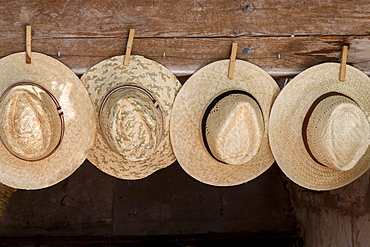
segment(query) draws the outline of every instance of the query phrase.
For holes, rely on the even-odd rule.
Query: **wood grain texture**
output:
[[[52,1],[38,0],[28,1],[24,0],[16,1],[1,0],[0,4],[2,33],[0,37],[16,38],[18,29],[28,23],[34,26],[36,38],[65,37],[120,37],[127,36],[128,28],[133,28],[137,30],[136,37],[186,37],[241,36],[245,35],[252,36],[315,35],[328,35],[332,34],[343,35],[369,34],[367,28],[370,23],[368,16],[370,8],[367,0],[350,1],[346,0],[229,0],[186,0],[182,1],[166,0],[138,0],[134,1],[96,0],[85,1],[81,0],[60,0]]]
[[[237,58],[248,60],[260,66],[273,76],[293,76],[314,64],[331,61],[338,62],[340,58],[340,50],[343,43],[350,43],[348,62],[370,74],[370,62],[363,62],[369,59],[370,34],[368,30],[370,6],[366,0],[353,1],[343,0],[324,1],[320,0],[288,0],[284,1],[268,0],[217,0],[213,1],[197,0],[176,1],[172,0],[103,1],[97,0],[84,1],[80,0],[58,1],[35,0],[31,1],[14,1],[0,0],[0,57],[24,50],[25,38],[24,26],[28,24],[33,25],[33,50],[55,56],[60,52],[60,60],[80,75],[94,64],[111,56],[124,54],[130,27],[136,30],[132,53],[142,55],[160,62],[177,75],[190,75],[202,66],[219,59],[229,59],[231,42],[238,41]]]
[[[367,0],[186,0],[179,1],[171,0],[54,0],[0,0],[0,58],[25,49],[25,25],[33,25],[32,50],[50,55],[64,63],[76,73],[81,74],[95,64],[109,57],[124,54],[130,27],[136,30],[132,52],[160,62],[177,75],[190,75],[203,66],[213,61],[229,58],[232,42],[238,42],[237,58],[247,60],[261,67],[273,76],[293,76],[313,65],[324,62],[339,62],[342,44],[349,43],[347,62],[370,75],[370,5]],[[243,233],[260,231],[271,234],[297,233],[295,215],[305,232],[308,245],[333,244],[333,241],[344,239],[343,243],[368,243],[370,194],[368,173],[359,180],[344,188],[331,192],[314,192],[294,187],[286,188],[290,181],[281,181],[284,176],[276,165],[254,181],[237,187],[221,188],[202,185],[184,174],[176,164],[144,180],[130,182],[107,177],[87,162],[66,180],[50,188],[36,191],[17,191],[12,198],[0,226],[0,237],[29,237],[32,242],[35,235],[50,236],[106,236],[109,240],[112,236],[147,235],[191,233],[209,235],[208,231],[234,233],[238,231]],[[341,231],[335,232],[339,226],[343,226]],[[319,217],[320,221],[308,222]],[[292,200],[296,216],[291,207]]]
[[[249,61],[261,67],[273,76],[293,76],[313,65],[324,62],[339,62],[342,44],[346,42],[351,44],[349,49],[347,62],[369,74],[370,70],[370,39],[366,37],[353,37],[319,36],[317,37],[257,37],[229,38],[204,38],[200,39],[174,38],[170,39],[152,38],[138,38],[134,40],[132,54],[139,54],[157,61],[165,66],[176,75],[188,75],[193,73],[201,67],[213,61],[221,59],[228,59],[231,51],[231,43],[236,40],[238,44],[237,58]],[[54,57],[64,63],[76,73],[81,74],[98,62],[112,56],[123,54],[127,40],[120,38],[85,38],[81,39],[69,38],[65,39],[57,38],[53,39],[33,39],[33,51],[44,53]],[[24,50],[24,43],[8,40],[0,42],[0,57]],[[60,51],[60,58],[56,57]]]
[[[353,182],[345,186],[335,190],[319,192],[306,189],[293,183],[288,184],[292,202],[298,222],[305,236],[305,246],[369,246],[370,216],[370,171],[368,171]]]
[[[170,236],[193,235],[193,239],[206,236],[211,237],[231,238],[221,234],[244,234],[247,238],[249,233],[255,236],[268,236],[272,237],[281,236],[300,237],[289,199],[289,195],[282,178],[282,173],[276,164],[263,174],[252,181],[238,186],[228,187],[222,187],[210,186],[199,182],[186,174],[177,162],[166,168],[158,171],[145,179],[137,180],[129,180],[117,179],[102,172],[86,160],[79,169],[64,181],[45,189],[32,191],[26,190],[17,190],[11,198],[0,225],[0,247],[3,242],[3,238],[17,238],[37,236],[48,237],[75,237],[82,236],[109,237],[120,236],[128,241],[142,241],[158,236]]]

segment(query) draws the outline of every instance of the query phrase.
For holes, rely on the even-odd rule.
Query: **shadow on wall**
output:
[[[164,246],[214,246],[215,243],[246,244],[250,246],[266,243],[266,245],[300,247],[302,241],[289,199],[289,193],[281,171],[275,163],[264,174],[245,184],[225,188],[206,185],[197,181],[185,173],[177,162],[166,168],[161,170],[142,180],[132,181],[116,179],[100,171],[89,162],[86,162],[65,180],[51,187],[35,191],[17,190],[11,198],[0,226],[0,246],[11,246],[17,244],[36,246],[54,245],[93,244],[122,244],[130,246],[147,246],[157,242]],[[40,244],[34,245],[34,241]]]

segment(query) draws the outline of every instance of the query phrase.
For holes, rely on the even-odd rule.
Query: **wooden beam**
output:
[[[348,55],[347,63],[360,69],[370,75],[370,37],[354,36],[348,37],[326,36],[314,37],[268,37],[214,38],[179,38],[175,39],[151,38],[135,38],[135,54],[139,54],[159,62],[168,68],[174,73],[179,76],[192,74],[201,67],[213,61],[221,59],[229,59],[230,53],[230,42],[238,41],[238,58],[249,61],[261,67],[273,76],[286,76],[290,77],[313,65],[324,62],[340,62],[342,43],[350,43],[351,51]],[[98,62],[112,56],[125,54],[121,38],[60,38],[46,39],[42,38],[33,43],[33,50],[53,56],[68,66],[77,74],[81,74]],[[15,52],[24,51],[24,44],[21,40],[0,40],[0,58]],[[58,52],[62,53],[61,58],[57,57]]]
[[[274,36],[307,35],[369,35],[368,28],[370,24],[368,0],[357,0],[353,3],[343,0],[328,1],[316,0],[287,0],[283,1],[269,0],[253,0],[249,1],[221,0],[206,1],[194,0],[177,1],[173,0],[163,0],[149,1],[145,0],[127,1],[105,0],[107,1],[95,0],[84,1],[74,0],[69,1],[59,0],[51,1],[39,0],[25,1],[27,0],[11,1],[2,0],[0,7],[0,25],[1,29],[0,38],[5,39],[13,39],[18,37],[26,24],[32,24],[36,31],[35,38],[98,37],[127,37],[128,28],[133,28],[137,30],[136,37],[199,37]]]
[[[260,245],[263,243],[269,244],[289,246],[293,243],[302,242],[301,237],[297,234],[299,233],[291,231],[293,232],[261,232],[249,233],[245,232],[241,233],[217,234],[212,233],[206,234],[184,234],[178,235],[140,236],[83,236],[61,237],[41,237],[3,238],[0,237],[0,246],[5,245],[29,245],[37,246],[34,244],[45,245],[57,245],[61,244],[66,245],[72,245],[88,244],[92,245],[97,244],[118,244],[137,245],[141,246],[148,245],[183,245],[189,245],[190,243],[211,246],[217,243],[234,244],[246,243]]]
[[[122,44],[127,40],[129,28],[136,29],[135,38],[135,53],[158,61],[167,67],[178,76],[192,74],[201,67],[215,60],[229,58],[229,43],[235,41],[239,42],[238,58],[253,62],[274,76],[293,76],[310,66],[324,62],[339,62],[342,43],[350,43],[351,47],[347,62],[370,74],[370,35],[367,29],[370,24],[368,16],[368,0],[357,0],[354,8],[345,0],[328,1],[314,0],[298,1],[294,0],[280,1],[268,0],[250,1],[218,0],[212,1],[186,0],[182,1],[166,0],[147,1],[143,0],[132,1],[92,0],[87,3],[77,0],[65,1],[21,0],[19,1],[1,1],[0,8],[0,58],[15,52],[24,51],[24,26],[31,23],[34,28],[33,38],[33,50],[54,56],[72,69],[76,74],[81,74],[96,63],[112,56],[125,54]],[[58,51],[62,57],[57,57]]]

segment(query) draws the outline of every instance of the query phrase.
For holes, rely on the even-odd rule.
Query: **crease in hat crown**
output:
[[[64,131],[64,121],[58,110],[59,105],[55,98],[45,89],[38,85],[33,83],[17,83],[12,85],[2,93],[0,100],[0,127],[0,139],[9,152],[20,159],[28,161],[37,161],[45,158],[51,155],[58,147],[62,140]]]
[[[257,103],[250,97],[241,93],[237,94],[230,94],[219,100],[211,109],[208,116],[206,116],[206,140],[210,150],[209,150],[215,158],[227,164],[236,165],[242,165],[249,161],[256,155],[260,148],[261,143],[264,130],[263,117],[260,109]]]
[[[102,103],[99,114],[99,121],[103,136],[108,145],[118,154],[123,158],[130,161],[142,161],[148,158],[155,153],[158,146],[162,139],[163,125],[162,115],[159,104],[148,92],[141,88],[131,85],[126,85],[119,88],[113,89],[114,93],[108,93],[106,98]]]
[[[313,111],[308,123],[307,130],[307,141],[314,157],[322,164],[330,168],[344,171],[352,169],[358,162],[366,152],[369,146],[370,134],[370,126],[366,115],[356,103],[350,98],[340,95],[331,96],[319,102]]]

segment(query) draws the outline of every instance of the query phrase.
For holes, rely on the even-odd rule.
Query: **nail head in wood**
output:
[[[237,42],[233,42],[232,47],[230,58],[228,74],[228,78],[231,79],[233,79],[234,69],[235,64],[236,60],[237,44]]]
[[[132,47],[133,40],[135,32],[135,29],[130,29],[129,34],[129,36],[127,44],[126,51],[124,59],[124,64],[125,66],[129,65],[129,63]]]

